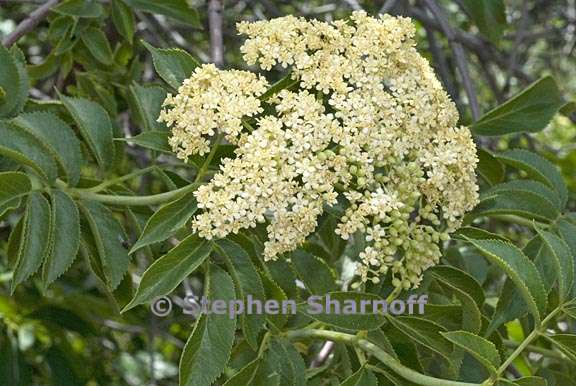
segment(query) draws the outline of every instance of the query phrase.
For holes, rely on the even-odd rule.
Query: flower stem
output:
[[[137,170],[133,172],[117,178],[105,181],[100,184],[90,188],[84,189],[87,191],[94,192],[99,192],[109,187],[116,185],[152,171],[157,169],[157,165],[154,165],[149,167]]]
[[[206,173],[210,164],[216,153],[223,138],[223,134],[219,133],[216,138],[211,150],[204,162],[198,171],[197,175],[194,181],[196,183],[200,182],[202,178]]]
[[[397,374],[409,381],[413,382],[419,385],[430,386],[480,386],[480,384],[454,381],[427,376],[405,366],[389,354],[374,344],[367,340],[354,335],[334,331],[313,329],[292,330],[286,333],[286,337],[291,340],[320,339],[333,341],[357,347],[372,355]]]
[[[191,191],[195,190],[201,184],[197,183],[194,183],[175,190],[158,194],[144,196],[112,195],[96,193],[83,189],[71,188],[62,181],[57,181],[56,186],[65,191],[73,197],[79,199],[91,200],[107,204],[125,206],[143,206],[163,204],[178,198]]]

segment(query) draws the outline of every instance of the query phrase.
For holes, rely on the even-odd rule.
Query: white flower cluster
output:
[[[268,86],[266,79],[250,72],[237,70],[221,71],[213,64],[206,64],[197,68],[191,77],[185,80],[175,96],[169,94],[164,102],[168,109],[162,111],[159,120],[172,127],[173,134],[169,143],[180,158],[186,159],[191,155],[208,153],[210,149],[210,143],[209,138],[215,135],[215,130],[221,130],[229,142],[236,143],[242,128],[242,117],[255,115],[262,112],[261,104],[258,97],[265,92]]]
[[[266,221],[269,238],[265,245],[265,258],[271,259],[297,248],[316,227],[318,218],[326,208],[339,202],[347,207],[335,232],[345,240],[359,232],[364,235],[368,246],[360,255],[358,274],[363,281],[379,282],[381,275],[391,272],[395,287],[412,288],[419,284],[423,270],[437,263],[441,255],[439,243],[460,225],[462,216],[476,205],[478,198],[475,171],[477,160],[475,145],[467,128],[457,126],[457,110],[435,77],[428,63],[414,48],[414,29],[409,19],[383,16],[377,19],[356,11],[349,21],[327,23],[288,16],[274,20],[238,24],[239,31],[249,37],[242,48],[246,62],[268,70],[277,65],[290,68],[292,78],[299,83],[296,89],[281,91],[263,102],[272,113],[264,114],[256,97],[264,92],[265,80],[241,71],[221,71],[206,65],[181,87],[177,96],[168,98],[161,118],[173,127],[172,144],[180,157],[206,152],[209,148],[205,135],[214,135],[214,130],[223,130],[230,142],[238,145],[235,158],[223,160],[220,172],[207,184],[198,189],[196,196],[202,212],[193,219],[193,227],[203,238],[219,238]],[[255,120],[254,131],[242,131],[241,119],[248,116]]]

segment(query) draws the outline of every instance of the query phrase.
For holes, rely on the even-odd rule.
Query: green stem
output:
[[[162,204],[173,200],[182,196],[187,193],[196,189],[200,184],[196,182],[178,189],[158,194],[143,196],[112,195],[96,193],[82,189],[69,188],[64,182],[56,181],[56,186],[65,191],[73,197],[79,199],[83,199],[101,202],[101,203],[124,206],[145,206]]]
[[[497,377],[504,373],[517,357],[521,355],[523,351],[527,349],[533,341],[539,337],[542,332],[546,330],[546,326],[561,310],[561,308],[556,308],[543,320],[539,327],[535,329],[524,339],[507,359],[500,367],[497,371],[496,375]]]
[[[386,299],[386,301],[389,305],[393,300],[395,300],[402,290],[402,287],[396,287],[389,295]]]
[[[552,350],[537,346],[531,345],[526,346],[526,350],[532,352],[536,353],[541,354],[547,357],[553,358],[562,360],[566,358],[560,353]],[[508,347],[514,349],[519,347],[519,343],[511,340],[504,340],[504,344]]]
[[[242,119],[242,124],[248,131],[252,133],[255,129],[254,128],[249,122],[244,119]]]
[[[200,181],[205,174],[211,162],[214,157],[219,146],[223,138],[223,134],[219,133],[216,138],[211,150],[201,167],[198,171],[197,175],[194,181],[195,183],[200,182]]]
[[[496,215],[492,217],[499,220],[520,225],[528,227],[534,229],[535,224],[536,225],[543,228],[547,228],[550,226],[544,223],[533,220],[528,219],[514,215]]]
[[[286,337],[291,340],[321,339],[333,341],[357,347],[372,355],[397,374],[409,381],[413,382],[419,385],[430,386],[478,386],[481,384],[454,381],[428,376],[407,367],[402,364],[389,354],[374,344],[367,340],[354,335],[334,331],[311,329],[306,329],[302,330],[296,330],[287,332]]]
[[[262,340],[261,344],[258,351],[258,355],[259,359],[261,357],[268,346],[268,343],[272,335],[270,332],[271,331],[267,331],[264,336]]]
[[[121,183],[131,179],[147,173],[158,168],[154,165],[149,167],[137,170],[133,172],[123,176],[113,179],[104,182],[100,184],[90,188],[85,189],[86,191],[93,192],[99,192],[107,188]]]

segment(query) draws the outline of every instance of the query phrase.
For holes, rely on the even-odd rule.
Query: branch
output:
[[[362,6],[359,4],[357,0],[344,0],[344,4],[345,2],[349,8],[350,7],[352,10],[357,11],[363,10]]]
[[[310,366],[312,368],[320,368],[326,361],[332,352],[334,347],[334,342],[332,341],[326,341],[323,345],[320,351],[316,357],[315,357]]]
[[[398,0],[386,0],[384,4],[382,6],[378,13],[381,14],[390,13],[396,6],[398,2]]]
[[[513,46],[512,51],[510,55],[506,79],[503,89],[506,94],[509,89],[511,84],[511,80],[513,76],[513,70],[517,64],[520,47],[523,43],[525,30],[526,30],[528,25],[529,19],[529,5],[527,1],[522,4],[522,11],[520,23],[515,37]]]
[[[333,341],[357,347],[366,352],[371,354],[394,372],[407,380],[419,385],[430,386],[480,386],[480,384],[454,381],[433,377],[425,375],[405,366],[388,353],[369,341],[354,335],[327,330],[311,329],[287,331],[286,337],[291,340],[321,339]]]
[[[158,194],[143,196],[113,195],[94,193],[87,189],[83,189],[71,188],[65,183],[59,180],[56,181],[56,186],[70,194],[73,198],[90,200],[112,205],[129,206],[143,206],[163,204],[181,197],[185,194],[198,188],[201,184],[199,183],[193,183],[178,189]]]
[[[210,39],[210,49],[212,62],[218,67],[222,67],[224,64],[224,55],[223,30],[223,5],[222,0],[210,0],[208,4],[209,31]]]
[[[508,61],[507,56],[503,54],[494,47],[477,36],[460,30],[453,30],[455,39],[459,41],[465,47],[476,54],[480,59],[484,63],[491,61],[498,65],[504,72],[508,67]],[[429,17],[421,10],[411,6],[407,14],[421,23],[430,27],[438,31],[443,32],[441,25],[436,20]],[[513,70],[515,76],[526,84],[532,83],[534,79],[516,66]]]
[[[551,312],[541,323],[538,327],[531,332],[518,346],[514,351],[498,369],[496,375],[499,376],[505,372],[507,368],[511,365],[513,361],[527,349],[533,341],[539,337],[542,333],[546,331],[546,326],[556,315],[562,311],[560,307],[558,307]]]
[[[29,32],[41,21],[47,16],[51,8],[57,4],[59,0],[49,0],[30,14],[29,17],[20,22],[14,31],[7,36],[4,40],[3,43],[5,47],[10,47],[19,40],[19,38]]]
[[[452,49],[457,68],[460,74],[465,91],[467,95],[471,110],[473,120],[476,121],[480,118],[480,112],[475,89],[470,76],[465,52],[460,41],[456,39],[454,31],[450,25],[444,12],[434,0],[423,0],[426,5],[441,26],[443,32],[447,38]]]
[[[459,100],[458,91],[455,87],[452,81],[451,74],[448,63],[444,54],[439,46],[433,31],[428,25],[424,25],[424,29],[425,29],[430,51],[440,77],[451,98],[459,105]]]

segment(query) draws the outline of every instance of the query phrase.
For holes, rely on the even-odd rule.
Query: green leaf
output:
[[[15,106],[13,110],[11,115],[16,115],[20,113],[23,109],[28,100],[29,90],[30,86],[26,60],[24,54],[17,46],[13,46],[10,50],[11,53],[14,58],[17,69],[19,76],[18,89],[18,93],[12,97],[15,99]]]
[[[563,208],[566,203],[568,195],[568,191],[562,176],[555,165],[549,161],[535,153],[520,149],[513,149],[497,155],[497,158],[509,165],[524,171],[533,178],[547,185],[555,191],[556,191],[560,198],[560,202]]]
[[[240,296],[247,305],[247,297],[264,302],[266,298],[263,285],[259,275],[247,252],[238,244],[229,240],[224,239],[216,242],[216,248],[224,257],[235,284]],[[265,321],[265,315],[258,313],[249,314],[244,311],[241,316],[242,327],[246,340],[254,349],[258,349],[258,336],[260,332],[264,327]]]
[[[260,100],[266,100],[282,90],[286,89],[290,89],[297,84],[298,84],[299,80],[297,78],[296,80],[292,78],[292,74],[288,74],[272,85],[270,87],[265,93],[260,96]]]
[[[100,103],[111,116],[116,116],[118,109],[118,103],[112,91],[95,73],[89,72],[83,72],[75,71],[75,76],[78,89],[78,94],[91,98]]]
[[[78,127],[83,138],[87,143],[98,164],[104,169],[108,168],[111,164],[114,156],[113,135],[112,124],[108,114],[104,108],[98,104],[89,100],[82,98],[73,98],[60,95],[60,98],[66,108],[74,119]]]
[[[483,192],[481,196],[486,197],[507,191],[514,192],[520,191],[533,193],[540,196],[548,201],[559,210],[563,209],[558,193],[550,188],[546,185],[540,182],[532,180],[514,180],[508,182],[497,184]]]
[[[185,346],[180,361],[180,386],[210,386],[224,370],[229,359],[235,336],[236,320],[225,314],[221,315],[214,313],[201,316]],[[210,265],[206,276],[205,295],[209,301],[221,300],[227,304],[235,298],[234,284],[229,275],[220,268],[214,265]]]
[[[188,220],[193,216],[197,209],[197,204],[193,192],[184,195],[176,200],[166,204],[161,207],[149,218],[139,239],[131,249],[130,254],[143,247],[157,242],[164,241],[185,225]]]
[[[574,273],[574,282],[572,287],[572,291],[569,298],[576,298],[576,226],[563,218],[557,222],[558,232],[564,241],[570,249],[573,261],[575,266]]]
[[[65,193],[61,191],[54,191],[51,196],[52,198],[52,218],[54,234],[53,246],[51,251],[44,263],[43,268],[42,279],[44,290],[71,266],[77,255],[79,249],[80,239],[80,230],[79,211],[74,201]]]
[[[337,289],[336,282],[336,277],[334,271],[327,265],[325,261],[311,254],[301,250],[296,250],[291,255],[291,262],[303,283],[312,295],[322,295]]]
[[[266,275],[262,275],[261,278],[264,288],[266,292],[266,300],[273,300],[281,304],[289,299],[283,289],[273,280]],[[288,319],[288,315],[281,313],[275,314],[267,313],[266,318],[269,321],[277,328],[280,329],[285,325]]]
[[[568,334],[557,334],[549,337],[557,346],[571,361],[576,362],[576,335]]]
[[[116,141],[122,141],[129,142],[142,147],[153,150],[171,154],[173,152],[168,142],[169,131],[146,131],[139,134],[134,137],[128,138],[115,138]]]
[[[503,324],[518,318],[522,317],[528,313],[528,308],[519,290],[510,278],[506,278],[505,282],[501,289],[495,312],[493,314],[488,327],[485,332],[485,337],[490,336]],[[523,249],[523,253],[533,261],[538,259],[541,252],[541,239],[538,237],[533,237]],[[547,292],[551,284],[544,282]],[[540,263],[537,267],[542,274]]]
[[[124,308],[124,312],[138,305],[152,300],[157,297],[165,295],[173,291],[183,280],[200,266],[208,257],[211,250],[211,244],[205,240],[196,235],[190,235],[182,241],[165,255],[156,260],[144,273],[135,295],[131,302]]]
[[[106,36],[102,30],[94,27],[89,27],[81,33],[81,38],[84,44],[90,53],[101,63],[105,65],[111,65],[113,62],[113,57],[112,50],[110,46],[109,42]]]
[[[296,276],[291,265],[284,259],[279,259],[274,261],[263,262],[263,268],[269,275],[280,287],[287,296],[291,299],[299,299],[299,290],[296,285]],[[262,257],[262,250],[260,250],[260,254],[256,254]]]
[[[4,385],[17,386],[28,386],[33,384],[32,375],[33,370],[23,352],[20,351],[18,340],[8,334],[0,333],[0,358],[3,358],[0,362],[0,380],[2,380]]]
[[[440,285],[458,298],[462,305],[462,328],[474,333],[480,332],[482,324],[481,310],[484,304],[485,299],[483,290],[479,283],[473,277],[462,271],[450,266],[437,266],[430,269],[428,274],[432,276]]]
[[[29,167],[41,177],[49,181],[55,180],[58,172],[57,165],[51,156],[45,150],[44,146],[35,138],[26,132],[20,129],[8,122],[0,120],[0,154]]]
[[[463,0],[463,4],[466,10],[470,15],[476,25],[482,33],[495,43],[497,43],[507,25],[505,7],[503,0]]]
[[[275,370],[280,376],[280,386],[306,386],[306,380],[305,376],[306,368],[301,356],[294,348],[292,344],[284,339],[273,339],[269,344],[268,350],[266,354],[266,361],[269,367]]]
[[[32,112],[21,114],[13,120],[13,123],[21,129],[25,130],[43,144],[60,166],[64,173],[69,184],[76,185],[80,177],[80,169],[82,161],[82,157],[80,143],[73,131],[66,123],[53,114],[46,112]]]
[[[524,90],[509,100],[485,114],[471,127],[472,131],[478,135],[494,136],[520,132],[537,132],[543,130],[557,112],[564,104],[555,81],[552,77],[547,76],[535,82]]]
[[[558,236],[539,227],[536,227],[536,230],[543,241],[543,245],[548,251],[552,261],[552,265],[555,271],[559,289],[560,303],[570,295],[574,281],[574,274],[575,270],[574,263],[574,259],[568,245]]]
[[[31,190],[31,184],[30,180],[26,174],[18,172],[0,172],[0,207],[5,204],[12,201],[16,198],[20,198],[26,194]]]
[[[127,272],[130,258],[122,243],[125,238],[125,234],[121,225],[114,217],[108,208],[99,203],[90,201],[84,201],[80,203],[81,211],[88,224],[96,247],[96,251],[100,260],[107,286],[112,290],[116,289]]]
[[[17,285],[23,282],[37,271],[44,260],[50,252],[52,235],[51,218],[51,212],[48,200],[40,193],[34,192],[29,195],[22,233],[16,265],[14,271],[11,292],[13,293]]]
[[[512,190],[503,190],[483,199],[469,215],[471,217],[509,215],[515,215],[530,219],[535,219],[546,222],[551,220],[555,220],[560,214],[559,210],[543,196],[528,191]]]
[[[505,237],[488,231],[484,229],[475,227],[467,226],[468,227],[463,227],[459,229],[450,236],[454,239],[463,239],[467,238],[480,239],[498,239],[504,241],[509,241]]]
[[[1,45],[0,46],[0,68],[3,68],[0,72],[0,87],[3,92],[3,97],[0,101],[0,118],[7,117],[17,114],[17,108],[19,103],[21,75],[18,68],[18,63],[17,61],[8,49]]]
[[[397,360],[399,360],[397,353],[395,351],[393,346],[388,338],[384,333],[382,329],[370,330],[367,335],[367,339],[371,342],[375,344],[385,351]]]
[[[491,374],[496,374],[497,370],[501,363],[500,356],[496,347],[493,343],[481,337],[466,331],[450,331],[452,332],[441,333],[444,337],[459,347],[465,350],[469,353],[487,368]]]
[[[494,240],[481,240],[467,239],[475,247],[489,260],[501,268],[515,284],[532,313],[538,325],[546,311],[547,299],[547,295],[540,274],[533,262],[526,257],[522,251],[513,245],[505,242]]]
[[[477,153],[479,161],[477,167],[477,171],[480,175],[483,178],[491,185],[499,183],[503,181],[505,176],[505,170],[504,166],[494,155],[483,149],[477,148]]]
[[[178,89],[185,79],[189,78],[196,67],[200,65],[193,57],[183,50],[175,48],[164,49],[156,48],[144,41],[142,43],[152,55],[154,66],[157,73],[163,80],[175,89]]]
[[[116,29],[128,42],[132,44],[135,27],[135,23],[134,16],[129,7],[121,0],[112,0],[111,7],[111,15],[113,23]]]
[[[545,378],[533,376],[527,376],[529,377],[524,377],[517,379],[514,380],[514,383],[519,386],[546,386],[549,384],[548,383]]]
[[[452,343],[442,337],[441,333],[447,330],[438,324],[418,317],[402,316],[397,317],[389,317],[388,320],[394,328],[395,335],[400,335],[410,342],[415,342],[420,346],[427,350],[437,354],[443,361],[445,368],[444,372],[453,376],[457,374],[456,362],[452,358],[454,348]],[[388,337],[392,332],[389,332]]]
[[[55,12],[64,15],[81,17],[88,18],[95,18],[100,17],[103,13],[103,8],[98,1],[94,0],[67,0],[51,10]]]
[[[166,124],[158,122],[158,118],[161,112],[162,106],[167,94],[163,88],[156,86],[141,86],[134,82],[129,88],[129,100],[134,116],[141,128],[141,131],[167,131]]]
[[[340,386],[378,386],[379,384],[377,379],[375,375],[370,371],[363,367],[342,382]]]
[[[186,0],[164,0],[160,1],[154,0],[124,0],[128,5],[134,8],[148,12],[168,16],[184,23],[196,26],[200,26],[199,16],[196,10],[190,7]]]
[[[387,320],[382,312],[378,312],[374,309],[373,305],[375,301],[384,302],[384,300],[375,294],[354,292],[332,292],[322,296],[315,296],[310,298],[304,308],[304,313],[309,316],[321,322],[340,328],[353,331],[364,330],[372,330],[381,326]],[[342,309],[338,310],[333,306],[327,307],[327,301],[338,303]],[[382,311],[382,303],[379,303],[378,311]],[[363,306],[362,301],[368,302]]]
[[[0,172],[0,219],[9,211],[19,207],[23,197],[31,190],[31,182],[26,174],[18,172]]]
[[[46,351],[45,358],[46,363],[50,369],[50,376],[51,380],[50,384],[56,384],[60,386],[81,386],[86,383],[79,378],[73,362],[74,359],[69,356],[75,352],[66,345],[62,343],[69,351],[65,351],[57,346],[53,345]]]
[[[225,382],[223,386],[244,386],[253,384],[260,368],[261,360],[258,358],[244,367],[233,376]]]
[[[49,40],[53,43],[54,47],[51,54],[59,58],[59,65],[62,65],[69,55],[65,56],[61,56],[64,54],[68,54],[70,50],[74,47],[79,40],[76,36],[76,30],[78,26],[78,18],[69,16],[61,16],[54,19],[49,28]]]

